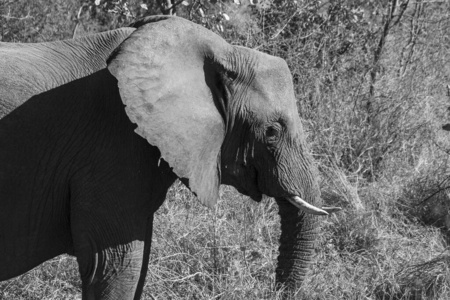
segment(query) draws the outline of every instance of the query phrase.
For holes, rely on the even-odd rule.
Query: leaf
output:
[[[202,8],[199,8],[199,12],[202,18],[203,17],[205,16],[204,13],[204,12]]]
[[[181,4],[185,6],[189,6],[189,3],[186,1],[182,1]]]
[[[240,5],[240,3],[241,5],[240,0],[234,0],[234,3]]]
[[[97,6],[100,5],[101,0],[95,0],[94,4]]]
[[[230,18],[227,14],[223,13],[222,14],[223,18],[227,21],[231,20],[230,19]]]
[[[148,10],[148,8],[147,4],[144,4],[144,3],[140,5],[141,8],[147,10]]]

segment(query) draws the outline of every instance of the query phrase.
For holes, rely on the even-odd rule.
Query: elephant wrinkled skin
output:
[[[320,195],[314,165],[308,153],[296,106],[290,73],[284,60],[249,49],[230,45],[218,36],[202,27],[177,17],[149,17],[129,27],[72,40],[48,43],[28,44],[0,43],[0,201],[0,281],[19,275],[55,256],[66,253],[76,256],[82,281],[82,299],[139,299],[145,279],[150,251],[153,215],[164,200],[167,190],[177,178],[181,178],[202,203],[211,207],[216,203],[220,184],[228,184],[259,202],[263,194],[276,198],[280,208],[282,232],[276,277],[278,286],[294,290],[304,278],[318,232],[317,217],[311,214],[328,214],[320,208]]]

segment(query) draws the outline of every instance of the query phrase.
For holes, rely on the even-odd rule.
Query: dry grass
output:
[[[64,299],[77,299],[80,291],[80,282],[78,272],[78,267],[75,258],[63,255],[48,261],[34,269],[23,275],[10,280],[0,283],[0,299],[23,300],[32,300],[45,299],[49,300]]]
[[[176,184],[170,191],[167,199],[156,215],[151,258],[146,282],[142,299],[279,299],[279,295],[273,289],[279,231],[279,223],[276,206],[271,199],[266,199],[260,204],[254,203],[230,188],[222,188],[222,198],[215,212],[202,207],[181,184]],[[388,210],[386,204],[375,209],[349,209],[324,220],[323,231],[317,251],[317,261],[313,264],[306,281],[296,297],[304,299],[450,299],[450,274],[448,266],[450,256],[441,233],[438,229],[412,223],[392,206]],[[60,256],[23,275],[0,284],[0,299],[79,299],[80,289],[76,262],[72,257]],[[372,187],[359,192],[367,197],[371,195],[382,200],[383,194],[372,195],[383,187]]]

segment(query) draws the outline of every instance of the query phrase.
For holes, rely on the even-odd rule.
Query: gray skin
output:
[[[305,138],[297,112],[290,71],[283,60],[247,48],[231,46],[218,36],[202,27],[177,17],[151,17],[138,22],[131,27],[67,41],[36,44],[16,44],[0,43],[0,207],[0,280],[5,280],[21,274],[57,255],[67,253],[76,256],[82,281],[82,299],[139,299],[146,276],[151,242],[153,215],[162,203],[171,184],[179,177],[204,205],[213,206],[218,198],[219,184],[228,184],[259,202],[263,194],[274,197],[279,206],[282,230],[276,277],[277,285],[291,291],[298,287],[305,275],[319,230],[317,217],[299,210],[286,200],[297,195],[310,204],[320,205],[320,195],[315,168],[305,143]]]

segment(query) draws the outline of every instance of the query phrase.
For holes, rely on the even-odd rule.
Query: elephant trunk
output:
[[[278,264],[276,270],[276,282],[277,288],[285,288],[288,292],[293,292],[299,287],[305,276],[312,258],[316,240],[320,229],[317,216],[303,212],[295,207],[283,198],[275,198],[279,208],[279,213],[281,220],[281,233],[279,251]]]

